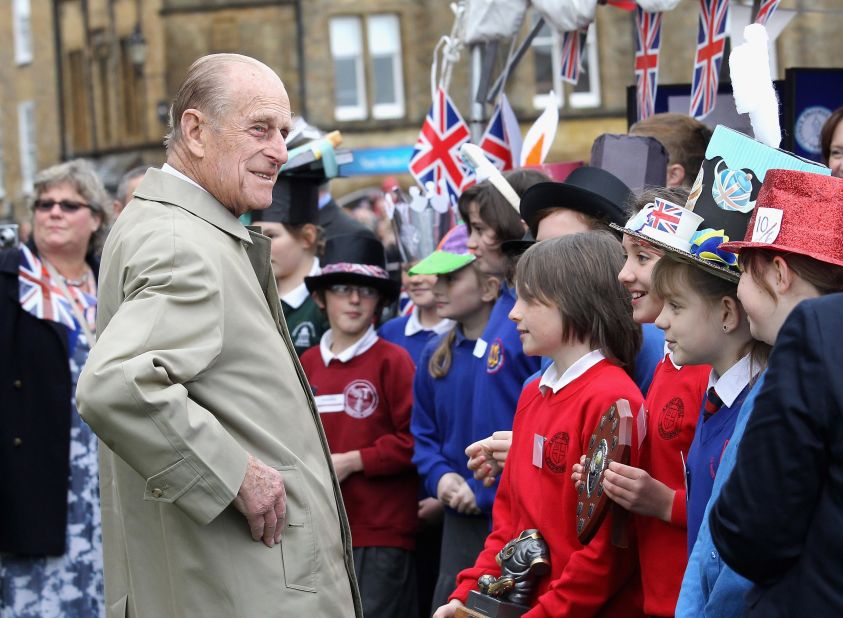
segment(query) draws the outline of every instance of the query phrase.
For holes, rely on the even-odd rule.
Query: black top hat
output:
[[[629,188],[619,179],[611,173],[597,167],[583,166],[572,171],[564,183],[550,182],[539,183],[529,188],[521,198],[520,210],[522,218],[527,222],[534,237],[537,232],[538,223],[537,216],[540,211],[550,208],[565,208],[581,212],[587,215],[621,225],[627,220],[625,205],[632,195]]]
[[[273,201],[267,209],[252,211],[252,222],[273,222],[292,225],[317,224],[319,217],[318,201],[319,197],[319,187],[325,180],[308,177],[300,177],[294,174],[282,174],[278,176],[273,191]]]
[[[516,257],[522,254],[534,244],[537,243],[535,239],[529,230],[527,230],[521,239],[503,241],[501,244],[501,251],[506,255],[512,257]]]
[[[374,287],[379,290],[386,301],[396,300],[400,292],[400,283],[389,278],[386,268],[386,259],[383,245],[374,235],[367,231],[336,236],[328,239],[322,260],[321,275],[305,277],[305,284],[310,292],[323,289],[335,284],[348,284]]]

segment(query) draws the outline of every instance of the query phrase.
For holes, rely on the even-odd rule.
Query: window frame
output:
[[[30,64],[33,60],[34,51],[33,44],[32,21],[32,8],[30,0],[12,0],[12,17],[14,57],[16,65],[20,66]]]
[[[361,16],[353,15],[337,15],[329,18],[329,46],[335,71],[334,78],[334,116],[337,121],[347,121],[362,120],[368,118],[368,107],[365,70],[365,44],[363,20]],[[353,59],[355,65],[357,97],[357,103],[353,105],[339,105],[337,101],[336,83],[336,63],[338,59],[342,60]],[[334,45],[334,24],[341,20],[356,22],[358,30],[358,36],[359,52],[356,56],[352,55],[337,55]]]
[[[366,53],[369,70],[371,87],[373,91],[371,110],[372,119],[395,119],[404,117],[406,108],[404,93],[403,66],[403,48],[401,36],[401,24],[400,15],[396,13],[377,13],[366,16],[365,22],[367,42]],[[371,50],[371,34],[370,20],[379,18],[394,18],[396,32],[397,50],[392,52],[393,64],[393,78],[395,102],[391,103],[375,103],[374,93],[376,78],[374,66],[374,55]]]

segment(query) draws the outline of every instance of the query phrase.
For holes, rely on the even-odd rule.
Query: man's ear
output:
[[[481,290],[481,300],[485,303],[494,302],[497,298],[499,293],[501,282],[499,278],[492,276],[487,276],[482,279]]]
[[[681,164],[676,163],[672,164],[669,164],[667,168],[666,185],[668,187],[680,187],[685,183],[686,175],[684,167]]]
[[[195,158],[204,158],[207,136],[207,132],[210,128],[207,116],[200,111],[192,108],[184,111],[181,117],[181,125],[182,141],[186,147]]]

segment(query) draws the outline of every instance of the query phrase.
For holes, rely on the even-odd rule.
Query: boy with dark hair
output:
[[[373,324],[383,305],[397,299],[400,285],[388,278],[383,244],[368,234],[352,234],[334,237],[327,241],[321,275],[304,278],[307,286],[327,315],[331,328],[323,335],[320,343],[303,354],[300,361],[311,384],[341,488],[352,533],[353,555],[365,616],[393,617],[416,616],[416,584],[413,556],[417,519],[417,495],[418,481],[412,461],[413,443],[410,427],[414,365],[405,349],[377,337]]]

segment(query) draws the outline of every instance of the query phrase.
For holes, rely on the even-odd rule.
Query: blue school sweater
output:
[[[409,322],[411,315],[399,316],[389,320],[382,325],[378,331],[378,336],[405,349],[412,358],[414,363],[418,366],[420,357],[425,346],[433,339],[437,337],[437,333],[433,330],[421,330],[408,337],[405,332],[407,323]]]
[[[731,439],[724,451],[710,497],[706,506],[696,542],[691,551],[683,579],[675,612],[676,618],[688,618],[744,615],[747,609],[745,597],[752,585],[750,581],[739,575],[723,562],[713,542],[709,525],[709,514],[722,488],[735,466],[739,446],[754,406],[754,402],[763,385],[765,376],[761,373],[746,398],[738,415]]]
[[[700,412],[696,430],[686,461],[687,495],[687,527],[689,556],[693,548],[702,522],[705,509],[713,488],[714,480],[724,452],[733,433],[739,413],[752,386],[746,385],[731,406],[724,405],[705,422],[703,413],[705,406],[705,401]]]
[[[410,426],[414,439],[414,460],[428,496],[436,497],[438,483],[444,474],[454,472],[466,479],[476,497],[485,492],[489,501],[494,500],[494,489],[483,487],[482,483],[475,480],[467,466],[466,447],[472,442],[471,411],[472,386],[475,366],[482,362],[472,354],[477,341],[467,339],[458,328],[452,351],[452,361],[450,371],[443,378],[433,378],[428,369],[430,359],[438,345],[447,334],[438,336],[430,341],[421,354],[415,377],[413,389],[413,407]]]
[[[539,369],[541,358],[525,356],[515,324],[507,318],[516,300],[515,289],[503,284],[500,291],[500,295],[491,313],[490,318],[480,340],[485,347],[479,363],[475,363],[475,371],[472,404],[472,442],[489,436],[496,431],[511,429],[516,408],[524,380]],[[486,493],[477,496],[477,506],[485,513],[491,513],[494,494]]]
[[[654,376],[656,368],[664,357],[664,332],[653,324],[643,324],[642,329],[642,346],[636,358],[633,379],[645,397]],[[522,385],[525,386],[542,375],[552,362],[550,358],[542,357],[540,370],[526,379]]]

